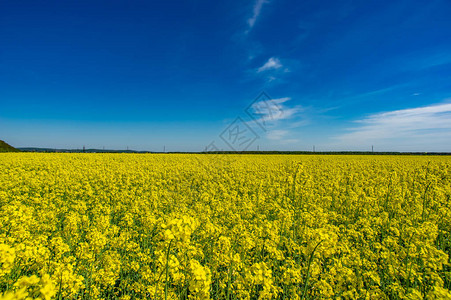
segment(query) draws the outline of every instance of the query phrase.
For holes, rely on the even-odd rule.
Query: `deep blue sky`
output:
[[[199,151],[212,142],[220,149],[241,148],[268,150],[311,149],[314,144],[317,150],[368,150],[373,144],[377,150],[422,151],[451,151],[451,13],[451,2],[447,0],[431,1],[291,1],[285,0],[219,1],[21,1],[0,1],[0,138],[15,146],[60,147],[74,148],[87,147],[162,151],[164,144],[167,150]],[[223,130],[242,127],[257,138],[252,144],[236,145]],[[278,111],[276,115],[250,107],[246,115],[246,109],[263,90]],[[243,123],[234,128],[235,117],[240,117]]]

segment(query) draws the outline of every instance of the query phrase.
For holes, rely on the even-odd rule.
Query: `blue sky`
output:
[[[316,1],[260,0],[242,1],[6,1],[0,1],[0,138],[17,147],[87,148],[130,149],[160,151],[166,146],[167,151],[201,151],[208,145],[225,150],[245,150],[310,150],[314,144],[317,150],[369,150],[373,144],[378,151],[451,151],[451,9],[451,1]],[[247,131],[248,138],[236,139],[230,133]],[[264,91],[269,98],[258,98]]]

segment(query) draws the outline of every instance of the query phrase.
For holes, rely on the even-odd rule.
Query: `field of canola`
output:
[[[204,155],[172,154],[54,154],[8,153],[0,155],[0,299],[347,299],[451,299],[451,157],[389,156]]]

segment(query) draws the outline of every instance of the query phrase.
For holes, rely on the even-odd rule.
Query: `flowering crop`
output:
[[[221,159],[221,155],[194,154],[49,154],[5,153],[0,156],[0,299],[314,299],[451,299],[451,176],[451,157],[389,156],[227,155],[227,159]]]

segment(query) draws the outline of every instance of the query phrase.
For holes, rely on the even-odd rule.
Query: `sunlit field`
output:
[[[0,294],[2,299],[169,299],[451,299],[451,270],[449,257],[451,250],[451,157],[408,156],[232,155],[148,154],[58,154],[8,153],[0,155]]]

